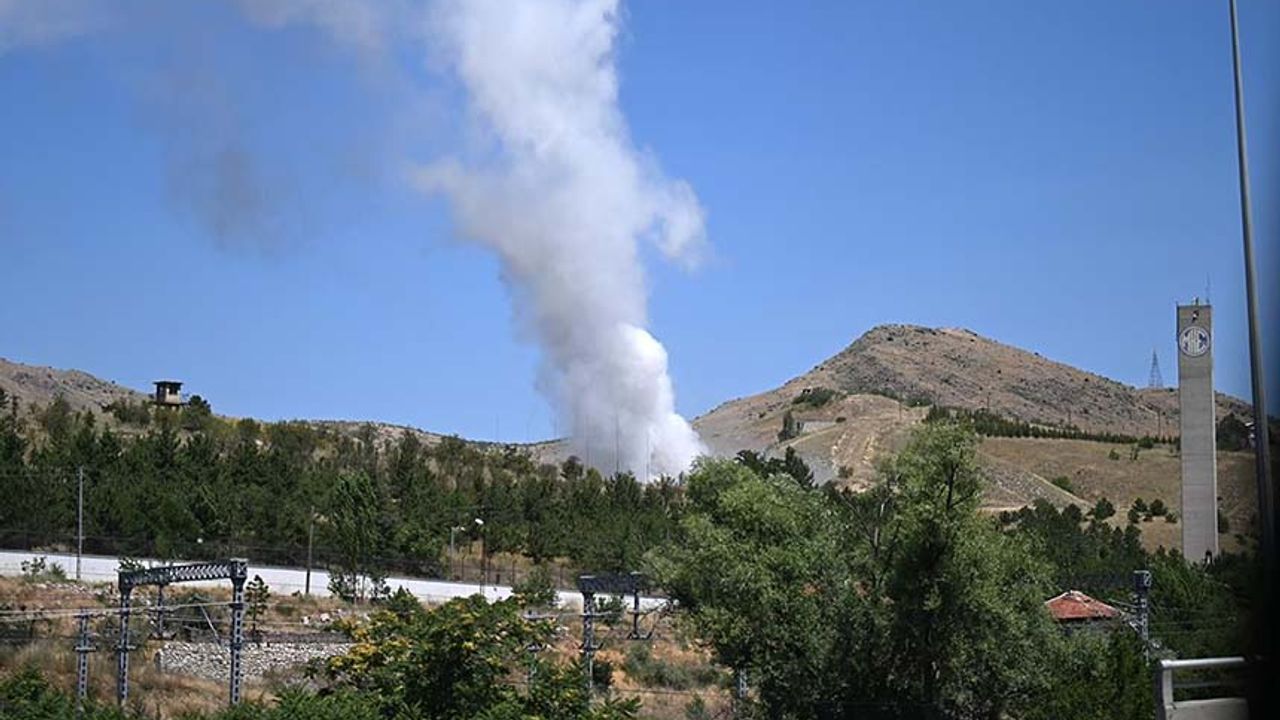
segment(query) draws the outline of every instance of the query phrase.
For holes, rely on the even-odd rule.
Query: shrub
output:
[[[1170,524],[1176,524],[1178,519],[1177,514],[1173,512],[1168,512],[1165,516],[1166,522]]]
[[[58,563],[49,563],[45,557],[37,557],[21,562],[22,579],[30,581],[67,581],[65,569]]]
[[[808,405],[815,408],[821,407],[840,396],[839,392],[830,388],[820,387],[809,387],[803,389],[799,395],[792,399],[792,405]]]
[[[1163,501],[1157,498],[1152,501],[1149,508],[1149,514],[1156,517],[1163,516],[1167,513],[1167,509]]]
[[[1119,454],[1114,448],[1109,451],[1108,455],[1108,459],[1113,461],[1117,461],[1121,458]]]
[[[667,662],[653,657],[650,648],[647,644],[638,643],[628,646],[623,664],[626,675],[645,687],[658,687],[676,690],[685,690],[712,685],[719,679],[719,673],[712,667],[704,665],[691,666],[686,664]]]
[[[1065,476],[1059,476],[1052,479],[1052,484],[1065,491],[1074,494],[1075,492],[1074,487],[1069,478]]]
[[[1094,519],[1098,521],[1103,521],[1115,515],[1115,506],[1105,497],[1098,500],[1091,512]]]
[[[1218,534],[1230,534],[1230,523],[1229,519],[1225,513],[1223,513],[1222,509],[1218,507],[1217,514]]]

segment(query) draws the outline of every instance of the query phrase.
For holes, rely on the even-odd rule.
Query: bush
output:
[[[1163,516],[1167,513],[1167,509],[1163,501],[1157,498],[1152,501],[1149,508],[1149,513],[1151,516],[1158,517]]]
[[[1108,455],[1108,459],[1113,461],[1117,461],[1121,458],[1119,454],[1114,448],[1109,451]]]
[[[1149,436],[1144,436],[1137,441],[1137,446],[1142,449],[1153,449],[1155,442],[1153,438]]]
[[[821,407],[840,396],[839,392],[830,388],[820,387],[809,387],[803,389],[800,394],[792,400],[792,405],[808,405],[815,408]]]
[[[1069,478],[1065,476],[1059,476],[1052,479],[1052,484],[1065,491],[1070,493],[1075,494],[1075,489]]]
[[[49,563],[45,557],[37,557],[21,562],[22,579],[29,581],[51,581],[58,582],[67,580],[65,569],[58,563]]]
[[[1105,497],[1098,500],[1091,512],[1094,519],[1101,522],[1115,515],[1115,506]]]
[[[1170,524],[1176,524],[1178,519],[1177,514],[1173,512],[1168,512],[1165,516],[1166,522]]]
[[[1230,534],[1230,522],[1228,516],[1223,512],[1221,508],[1218,508],[1217,513],[1218,534]]]
[[[646,687],[657,687],[675,690],[687,690],[700,687],[706,687],[716,683],[720,674],[713,667],[706,665],[691,666],[686,664],[666,662],[653,657],[649,644],[637,643],[628,646],[623,663],[623,668],[629,678]]]
[[[528,573],[522,581],[513,587],[513,595],[521,607],[554,607],[557,602],[557,594],[550,573],[545,566],[537,565]]]

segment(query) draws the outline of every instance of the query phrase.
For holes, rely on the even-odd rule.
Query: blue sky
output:
[[[1145,384],[1153,346],[1168,382],[1175,382],[1174,303],[1212,290],[1218,389],[1248,398],[1249,386],[1226,2],[755,3],[648,0],[628,4],[618,54],[621,101],[634,140],[671,176],[689,180],[708,213],[709,261],[691,273],[648,256],[651,330],[668,348],[680,412],[692,416],[802,373],[878,323],[959,326],[1131,384]],[[83,370],[142,389],[161,376],[181,378],[223,413],[254,416],[377,419],[480,438],[539,439],[554,433],[551,410],[535,389],[537,348],[517,331],[497,261],[485,249],[457,240],[445,206],[409,188],[405,167],[437,157],[457,141],[456,92],[424,66],[429,49],[399,37],[374,57],[308,26],[262,27],[223,3],[190,3],[56,39],[0,47],[0,357]],[[1280,209],[1280,4],[1241,0],[1255,227],[1268,357],[1280,367]],[[1280,409],[1280,377],[1271,373],[1271,407]]]

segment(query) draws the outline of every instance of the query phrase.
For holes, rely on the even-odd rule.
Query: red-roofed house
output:
[[[1085,624],[1116,619],[1120,616],[1120,611],[1079,591],[1071,590],[1045,601],[1045,605],[1056,622],[1073,625]]]

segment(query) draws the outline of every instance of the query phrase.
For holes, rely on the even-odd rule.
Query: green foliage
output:
[[[960,716],[995,715],[1015,709],[1050,682],[1043,649],[1057,638],[1041,603],[1048,589],[1046,569],[1022,544],[977,513],[979,479],[974,458],[976,438],[965,428],[952,423],[932,423],[916,435],[906,450],[884,468],[885,484],[860,496],[807,488],[776,475],[762,477],[743,462],[704,461],[688,479],[689,508],[679,540],[650,557],[654,574],[680,603],[695,634],[710,644],[722,665],[748,670],[766,715],[778,717],[822,717],[839,708],[889,707],[905,713],[940,712]]]
[[[65,570],[58,562],[49,563],[45,557],[35,557],[29,560],[23,560],[20,564],[22,578],[29,582],[41,581],[48,582],[64,582],[68,579]]]
[[[8,720],[70,720],[77,717],[75,700],[70,696],[54,688],[34,666],[23,666],[0,680],[0,716]],[[129,716],[113,707],[89,703],[83,716],[84,720],[124,720]]]
[[[1149,514],[1154,517],[1162,517],[1169,511],[1161,499],[1157,498],[1152,501],[1148,509]]]
[[[1113,448],[1108,452],[1108,459],[1114,461],[1119,461],[1120,457],[1119,453]]]
[[[1053,664],[1055,674],[1064,681],[1054,683],[1049,691],[1030,704],[1024,717],[1028,720],[1056,720],[1063,717],[1081,720],[1144,720],[1153,716],[1154,711],[1150,677],[1151,673],[1144,659],[1141,643],[1135,634],[1127,632],[1079,633],[1068,636],[1047,650],[1055,653]]]
[[[251,633],[257,634],[259,620],[270,598],[270,592],[269,588],[259,575],[255,574],[252,580],[247,583],[244,591],[247,604],[247,612],[251,625]]]
[[[151,421],[151,413],[149,404],[144,400],[134,402],[127,399],[115,400],[106,408],[116,420],[122,423],[138,426],[148,426]]]
[[[191,432],[196,432],[208,429],[213,421],[212,409],[210,403],[199,395],[192,395],[186,404],[182,409],[179,423],[182,429]]]
[[[1059,476],[1052,479],[1052,484],[1069,493],[1075,494],[1075,489],[1069,478],[1065,476]]]
[[[801,424],[794,418],[793,412],[789,409],[784,412],[782,427],[777,436],[778,442],[784,442],[799,436]]]
[[[1106,520],[1115,515],[1116,510],[1113,504],[1107,498],[1103,497],[1098,500],[1090,513],[1091,517],[1095,520],[1100,522]]]
[[[532,684],[523,691],[507,681],[512,674],[528,668],[527,646],[548,643],[555,629],[550,622],[528,622],[520,617],[520,606],[513,599],[490,604],[478,596],[454,600],[436,608],[405,613],[379,611],[353,633],[354,644],[347,654],[330,659],[322,672],[329,689],[357,692],[376,698],[384,713],[400,712],[409,717],[437,720],[544,718],[607,720],[636,717],[638,702],[606,702],[593,706],[583,687],[580,669],[542,659],[535,660]]]
[[[1242,451],[1250,449],[1250,431],[1248,425],[1233,414],[1228,414],[1218,421],[1216,427],[1216,446],[1218,450]]]
[[[332,494],[324,527],[330,545],[337,550],[337,557],[330,570],[329,588],[332,593],[348,601],[358,601],[381,598],[387,594],[382,558],[385,556],[390,529],[382,501],[371,479],[362,472],[340,474]]]
[[[687,690],[715,685],[721,678],[721,673],[713,667],[701,663],[694,665],[667,662],[653,657],[649,643],[631,643],[626,649],[624,661],[622,666],[628,677],[646,687],[655,687],[676,690]]]
[[[957,420],[969,423],[975,432],[983,436],[1075,439],[1126,444],[1144,442],[1151,443],[1143,447],[1151,447],[1156,442],[1156,438],[1137,438],[1126,434],[1084,431],[1076,426],[1025,421],[1007,418],[987,409],[967,410],[969,409],[932,406],[926,416],[926,423]]]
[[[513,596],[521,607],[554,607],[557,603],[557,594],[550,573],[545,566],[537,565],[522,580],[513,587]]]
[[[763,476],[786,475],[803,487],[810,488],[814,486],[814,476],[812,471],[798,454],[793,447],[787,447],[783,458],[767,458],[754,451],[746,450],[741,451],[736,455],[736,460],[750,469],[758,475]]]
[[[133,557],[204,559],[244,555],[261,564],[300,565],[306,563],[309,529],[314,526],[314,564],[334,571],[343,596],[369,595],[378,578],[391,572],[442,577],[452,526],[468,527],[457,539],[465,547],[482,539],[471,519],[483,514],[488,552],[524,553],[536,563],[565,557],[580,571],[598,572],[635,570],[644,552],[671,536],[684,503],[682,481],[671,477],[644,484],[627,474],[606,478],[574,459],[560,467],[536,464],[527,453],[513,448],[476,446],[451,437],[428,446],[410,432],[395,441],[379,440],[370,427],[353,435],[298,422],[264,424],[246,419],[227,427],[214,417],[203,430],[181,431],[177,413],[167,411],[142,434],[121,436],[95,423],[93,415],[72,413],[64,401],[30,415],[46,423],[29,423],[12,397],[0,410],[0,476],[5,477],[8,502],[0,504],[0,541],[11,547],[47,547],[75,537],[76,469],[85,469],[85,552]]]
[[[842,394],[838,391],[828,388],[819,386],[817,387],[805,387],[792,401],[792,405],[806,405],[813,408],[819,408],[840,397]]]
[[[1231,531],[1231,526],[1229,518],[1220,507],[1217,510],[1217,516],[1218,534],[1229,534]]]

